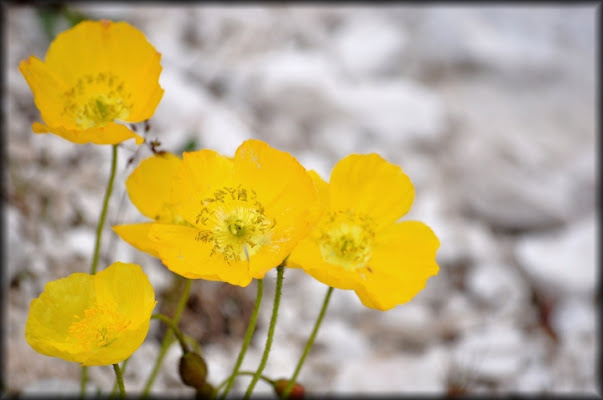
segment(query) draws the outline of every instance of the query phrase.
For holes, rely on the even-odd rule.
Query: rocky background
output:
[[[80,3],[70,9],[93,19],[126,20],[142,30],[162,55],[161,86],[166,90],[146,137],[161,141],[161,149],[176,152],[207,147],[230,155],[245,138],[259,138],[296,156],[302,163],[327,178],[334,163],[351,152],[377,152],[406,171],[416,186],[416,199],[408,218],[423,220],[433,228],[442,243],[437,256],[441,271],[414,300],[385,313],[363,307],[353,292],[335,290],[327,315],[299,378],[310,394],[508,394],[602,394],[596,375],[598,356],[596,307],[600,304],[595,246],[597,201],[596,149],[595,5],[514,7],[508,6],[345,7],[308,5],[286,6],[124,6]],[[4,55],[4,141],[6,148],[4,207],[4,389],[12,393],[76,393],[79,383],[78,365],[34,353],[22,335],[30,301],[39,295],[46,283],[77,271],[89,272],[96,224],[109,171],[110,146],[76,145],[52,135],[33,135],[30,125],[39,118],[30,90],[17,68],[19,61],[33,54],[42,59],[53,35],[69,27],[64,14],[15,5],[5,8]],[[216,385],[231,373],[255,298],[255,282],[245,289],[218,283],[196,281],[180,327],[198,340],[209,365],[209,380]],[[101,267],[118,260],[142,264],[160,298],[157,310],[170,313],[181,282],[156,260],[129,247],[112,233],[108,225],[145,220],[129,202],[122,183],[138,162],[152,154],[147,146],[138,150],[132,141],[120,145],[118,171],[102,248]],[[265,374],[274,378],[290,376],[310,332],[327,288],[302,272],[287,270],[275,338]],[[147,381],[164,329],[154,320],[147,340],[131,359],[125,377],[128,392],[138,393]],[[267,274],[259,324],[242,369],[256,370],[268,328],[276,273]],[[191,395],[193,391],[180,383],[176,366],[181,351],[176,343],[169,350],[151,393]],[[112,367],[90,367],[91,389],[109,390],[113,384]],[[249,377],[239,378],[232,395],[245,391]],[[260,380],[255,393],[271,393],[271,388]]]

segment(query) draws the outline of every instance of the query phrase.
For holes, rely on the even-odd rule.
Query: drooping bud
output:
[[[195,400],[208,400],[215,399],[215,389],[212,385],[207,382],[205,382],[203,386],[200,389],[198,388],[195,394]]]
[[[300,400],[304,398],[304,394],[305,392],[304,387],[300,384],[296,382],[289,393],[288,399],[295,400]],[[285,390],[289,383],[288,379],[281,378],[275,381],[273,387],[277,395],[282,398]]]
[[[194,352],[186,352],[181,356],[179,363],[179,373],[182,381],[185,385],[190,386],[200,391],[206,389],[207,365],[203,358],[198,354]]]

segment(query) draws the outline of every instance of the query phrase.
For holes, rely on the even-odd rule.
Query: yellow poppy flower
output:
[[[116,144],[134,137],[139,145],[144,139],[117,121],[138,122],[151,118],[164,93],[158,81],[161,70],[160,60],[161,56],[146,39],[143,33],[125,22],[102,21],[84,21],[70,29],[59,34],[50,45],[43,62],[34,56],[20,62],[19,68],[34,94],[34,101],[45,124],[35,122],[31,129],[36,133],[53,133],[75,143]]]
[[[309,175],[302,165],[289,154],[275,149],[261,141],[252,139],[242,142],[232,160],[208,149],[185,153],[175,173],[165,173],[172,182],[171,193],[163,200],[158,201],[147,195],[149,186],[161,184],[168,179],[156,181],[153,173],[163,161],[155,159],[139,166],[134,172],[138,177],[130,182],[128,193],[141,212],[156,221],[143,226],[136,224],[115,226],[114,231],[131,245],[158,257],[172,271],[187,278],[225,281],[233,285],[247,286],[253,278],[262,279],[268,270],[280,265],[300,239],[307,235],[319,217],[321,209],[317,191]],[[166,210],[166,218],[161,217],[160,209]]]
[[[301,268],[318,280],[332,287],[355,291],[365,306],[384,311],[408,301],[423,289],[429,276],[437,275],[439,268],[434,258],[440,243],[432,230],[422,222],[414,221],[396,222],[408,212],[414,198],[414,189],[410,180],[401,168],[390,163],[377,154],[360,155],[354,154],[342,159],[333,169],[329,183],[323,181],[317,173],[311,172],[326,211],[311,234],[299,243],[287,260],[287,267]]]
[[[34,350],[45,355],[79,363],[84,366],[111,365],[127,359],[143,342],[149,330],[150,318],[156,303],[153,289],[146,275],[139,265],[116,262],[94,275],[83,273],[74,273],[65,278],[47,283],[41,295],[32,301],[25,329],[26,340]]]

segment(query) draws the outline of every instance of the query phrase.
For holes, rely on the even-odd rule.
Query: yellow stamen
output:
[[[121,316],[117,311],[117,306],[114,304],[98,304],[85,310],[83,318],[76,315],[76,321],[72,323],[68,330],[70,335],[84,347],[90,350],[107,346],[117,339],[121,332],[127,328],[130,322]]]
[[[359,270],[367,265],[371,257],[371,247],[374,237],[374,233],[370,217],[357,214],[350,210],[345,211],[331,212],[327,215],[326,221],[322,224],[318,238],[318,244],[322,255],[325,261],[343,267],[347,270]]]
[[[108,73],[100,73],[95,76],[89,75],[85,75],[79,79],[74,86],[64,93],[64,97],[65,105],[63,110],[63,114],[69,115],[75,120],[78,127],[86,129],[92,127],[105,125],[116,120],[123,120],[129,116],[132,105],[128,102],[132,95],[125,90],[123,82],[119,81],[115,75]]]
[[[220,254],[227,262],[245,260],[249,260],[269,239],[271,230],[275,224],[265,216],[264,206],[258,201],[255,191],[249,191],[240,184],[237,188],[225,187],[216,191],[213,196],[202,201],[203,207],[197,216],[196,224],[203,228],[197,236],[197,240],[213,243],[212,254]]]

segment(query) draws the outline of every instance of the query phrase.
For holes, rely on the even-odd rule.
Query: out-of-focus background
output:
[[[76,145],[54,136],[32,134],[31,123],[40,119],[30,90],[17,68],[19,61],[33,54],[42,59],[53,36],[78,18],[125,20],[143,31],[162,56],[161,86],[166,90],[146,136],[171,153],[210,147],[231,156],[243,140],[256,137],[292,154],[327,179],[334,164],[349,153],[377,152],[406,171],[415,185],[416,198],[408,218],[422,220],[434,229],[441,242],[437,257],[441,270],[415,299],[386,313],[364,308],[353,292],[336,290],[315,344],[299,377],[309,394],[420,393],[441,395],[526,393],[531,394],[601,394],[595,367],[599,358],[596,310],[600,300],[596,255],[597,174],[596,169],[596,4],[575,6],[391,6],[387,7],[294,5],[286,6],[124,6],[81,3],[64,8],[33,8],[14,4],[5,8],[4,63],[4,103],[6,155],[4,225],[4,389],[23,394],[78,391],[79,369],[76,364],[40,355],[28,347],[23,334],[30,301],[38,296],[47,282],[75,272],[89,272],[97,220],[109,171],[110,146]],[[243,289],[219,283],[196,281],[180,327],[198,340],[209,366],[209,381],[216,385],[230,373],[239,350],[255,296],[255,282]],[[137,251],[113,235],[109,225],[145,220],[129,202],[122,184],[137,163],[152,152],[129,141],[119,146],[119,166],[102,247],[101,268],[117,260],[142,264],[160,299],[156,310],[170,315],[182,283],[155,259]],[[299,270],[287,270],[275,339],[264,375],[274,378],[291,376],[313,324],[327,288]],[[165,328],[154,321],[146,341],[130,360],[125,377],[128,392],[139,392],[149,376]],[[259,363],[270,316],[275,270],[268,273],[258,327],[242,369],[254,371]],[[176,368],[180,350],[176,343],[169,350],[151,393],[176,395],[194,393],[180,383]],[[89,368],[91,387],[109,391],[113,384],[112,367]],[[250,378],[242,377],[232,393],[243,393]],[[271,393],[271,387],[260,381],[256,393]]]

